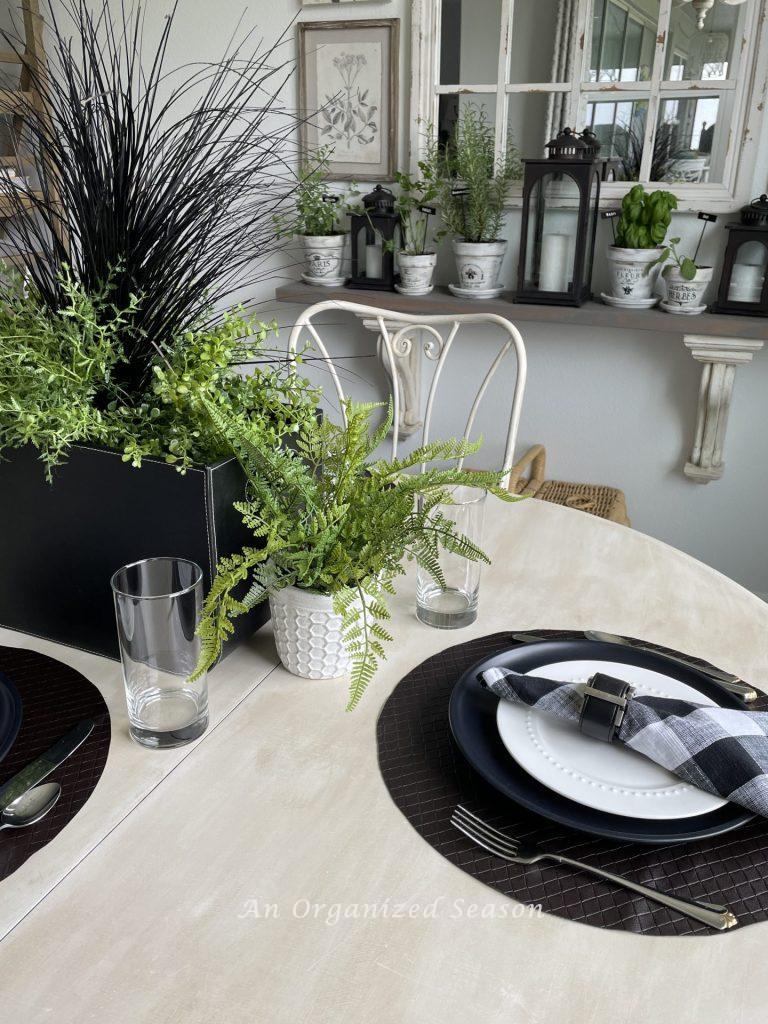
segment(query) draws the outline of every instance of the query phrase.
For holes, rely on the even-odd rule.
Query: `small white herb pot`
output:
[[[453,286],[452,290],[460,290],[464,294],[476,292],[478,298],[488,297],[487,293],[498,289],[498,279],[507,244],[506,240],[478,243],[469,242],[459,239],[453,239],[453,247],[459,279],[459,286]]]
[[[713,267],[699,267],[693,280],[686,280],[677,266],[671,266],[665,269],[663,276],[666,283],[667,295],[663,307],[668,313],[677,311],[689,313],[693,311],[703,312],[703,305],[704,295],[713,275]]]
[[[327,236],[304,236],[305,258],[305,271],[301,276],[305,283],[329,287],[343,285],[345,280],[343,273],[343,264],[346,234],[341,233]]]
[[[627,305],[635,305],[638,301],[651,299],[661,266],[653,266],[647,274],[645,269],[661,255],[662,247],[647,249],[637,249],[608,246],[609,275],[611,295],[617,300],[625,300]]]
[[[269,598],[275,641],[281,662],[292,674],[309,679],[334,678],[345,674],[350,670],[351,662],[342,638],[340,616],[333,611],[333,597],[290,586],[276,592]]]
[[[396,290],[402,294],[415,296],[427,294],[433,290],[434,284],[434,276],[437,254],[432,252],[421,254],[408,254],[401,251],[398,255],[398,266],[400,277],[400,283],[395,286]]]

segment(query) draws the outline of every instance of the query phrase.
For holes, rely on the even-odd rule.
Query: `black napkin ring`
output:
[[[610,743],[621,726],[628,701],[634,692],[629,683],[601,673],[595,673],[583,687],[584,698],[579,723],[580,730],[586,735]]]

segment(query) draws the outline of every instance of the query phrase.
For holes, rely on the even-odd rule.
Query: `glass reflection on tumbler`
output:
[[[206,675],[190,680],[198,661],[200,645],[196,632],[203,604],[203,576],[201,568],[195,562],[173,558],[151,558],[120,568],[111,579],[114,598],[131,736],[139,743],[154,748],[179,746],[197,739],[209,724]]]

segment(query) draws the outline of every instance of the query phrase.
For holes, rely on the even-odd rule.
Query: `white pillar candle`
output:
[[[548,234],[543,236],[541,254],[539,280],[539,287],[540,291],[562,292],[566,291],[568,286],[569,254],[570,237],[565,234]]]
[[[760,302],[766,267],[762,265],[739,263],[735,263],[732,269],[728,298],[734,301]]]
[[[382,276],[382,250],[380,246],[376,244],[366,244],[366,277],[379,280]]]

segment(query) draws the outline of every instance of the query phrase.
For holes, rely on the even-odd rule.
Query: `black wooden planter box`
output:
[[[53,484],[46,483],[43,466],[32,447],[12,452],[0,465],[0,625],[112,658],[119,657],[110,579],[114,571],[125,564],[154,556],[176,556],[194,560],[204,569],[206,593],[218,559],[254,542],[231,503],[244,497],[244,475],[235,458],[181,473],[163,462],[147,459],[138,470],[110,450],[73,446],[66,464],[54,470]],[[236,633],[225,649],[224,655],[268,620],[268,605],[266,601],[247,616],[235,619]]]

